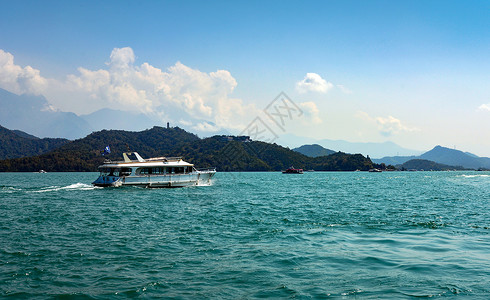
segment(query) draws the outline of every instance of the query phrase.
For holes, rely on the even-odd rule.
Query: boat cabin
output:
[[[153,167],[140,167],[136,168],[120,167],[104,167],[100,168],[100,176],[113,176],[117,177],[134,175],[138,176],[153,175],[159,175],[188,174],[194,172],[194,169],[192,165],[187,166],[175,166]]]

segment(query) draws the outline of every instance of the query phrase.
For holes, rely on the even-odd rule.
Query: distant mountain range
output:
[[[158,126],[165,126],[166,122],[156,117],[152,117],[142,113],[105,108],[86,115],[79,115],[69,112],[62,112],[54,110],[50,107],[48,102],[43,96],[25,95],[16,95],[0,88],[0,124],[10,129],[23,131],[38,137],[64,138],[72,140],[85,137],[91,132],[103,130],[119,130],[138,131]],[[329,149],[333,149],[347,153],[358,153],[372,157],[382,157],[390,154],[411,155],[416,155],[420,152],[403,148],[391,142],[379,143],[354,143],[338,140],[317,140],[286,134],[279,139],[278,143],[286,146],[290,145],[317,144]],[[199,130],[194,124],[205,123],[215,125],[204,120],[182,118],[189,122],[188,128],[202,136],[207,136],[219,134],[230,134],[225,129],[213,133]],[[176,126],[172,122],[170,126]]]
[[[116,130],[139,131],[157,126],[165,126],[167,121],[162,120],[158,117],[148,115],[134,111],[123,111],[115,109],[104,108],[89,114],[79,116],[74,113],[68,112],[62,112],[54,110],[50,107],[48,102],[43,96],[27,95],[17,95],[0,88],[0,124],[5,127],[29,133],[39,137],[45,137],[75,139],[82,138],[95,131],[105,130]],[[215,124],[202,120],[189,118],[189,116],[184,116],[180,117],[176,115],[174,119],[182,119],[189,123],[188,127],[201,136],[208,136],[212,134],[230,134],[225,130],[220,130],[212,133],[205,131],[201,131],[194,124],[209,124],[212,128]],[[176,125],[171,122],[172,127]]]
[[[314,144],[319,145],[327,149],[331,149],[347,153],[359,153],[366,156],[368,155],[372,158],[378,158],[390,155],[401,155],[405,156],[414,155],[419,155],[423,153],[422,151],[407,149],[400,146],[390,141],[379,143],[369,142],[371,143],[350,142],[342,140],[316,139],[297,136],[290,134],[285,134],[280,136],[277,142],[282,145],[288,145],[294,148],[297,148],[303,145]]]
[[[63,138],[72,139],[83,137],[91,132],[91,126],[84,120],[75,114],[70,112],[61,112],[51,110],[47,101],[44,97],[40,96],[26,95],[16,95],[0,88],[0,122],[2,126],[13,129],[20,130],[39,137]]]
[[[297,148],[292,149],[292,150],[303,154],[307,156],[312,157],[326,156],[335,153],[335,151],[328,149],[325,148],[317,144],[312,144],[314,145],[304,145]]]
[[[371,159],[374,163],[397,166],[398,168],[413,169],[439,170],[470,169],[490,169],[490,158],[480,157],[474,154],[440,146],[436,146],[435,148],[418,156],[398,156],[386,157],[379,159]],[[335,151],[325,148],[317,144],[305,145],[292,149],[310,157],[316,157],[324,155],[328,155],[335,152]]]
[[[153,119],[147,115],[141,113],[115,110],[105,108],[87,115],[79,116],[70,112],[62,112],[53,110],[45,98],[41,96],[25,95],[16,95],[0,88],[0,125],[13,130],[16,136],[31,140],[5,142],[0,154],[0,159],[27,156],[44,153],[53,149],[66,141],[59,140],[55,141],[45,140],[33,142],[37,137],[76,139],[84,137],[91,132],[107,129],[114,129],[134,131],[152,127],[156,125],[163,125],[161,120]],[[490,169],[490,158],[480,157],[473,154],[438,146],[426,153],[401,147],[393,142],[375,143],[356,143],[339,140],[319,140],[286,134],[281,136],[276,142],[283,145],[297,145],[296,151],[311,157],[320,157],[339,151],[346,153],[361,154],[372,158],[383,157],[379,159],[372,159],[376,164],[384,163],[388,165],[400,165],[411,159],[424,159],[433,161],[437,163],[474,169],[483,168]],[[203,132],[195,131],[202,136],[209,136],[210,132]],[[193,125],[203,120],[190,120]],[[12,150],[12,147],[16,147],[23,150]],[[228,134],[225,130],[220,134]],[[385,156],[392,153],[392,156]]]
[[[56,138],[44,138],[42,139],[18,130],[10,130],[4,127],[0,126],[0,159],[18,158],[21,157],[38,155],[46,153],[60,147],[70,141],[66,139]]]
[[[464,168],[475,169],[483,168],[490,169],[490,158],[484,157],[479,157],[473,154],[440,146],[436,146],[431,150],[418,156],[400,156],[386,157],[379,159],[373,159],[373,162],[380,164],[381,163],[396,165],[400,165],[410,160],[417,159],[429,160],[441,164],[452,166],[460,166]]]

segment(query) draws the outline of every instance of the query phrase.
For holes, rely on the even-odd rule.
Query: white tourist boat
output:
[[[99,178],[92,183],[94,186],[105,187],[136,186],[157,188],[164,187],[182,187],[203,184],[209,184],[213,175],[217,172],[214,168],[202,170],[196,169],[193,164],[183,161],[181,157],[160,157],[144,159],[136,152],[123,153],[124,161],[114,161],[106,160],[103,165],[98,166],[100,173]],[[129,159],[133,155],[136,159]]]

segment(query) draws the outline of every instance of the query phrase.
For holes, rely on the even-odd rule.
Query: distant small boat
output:
[[[370,169],[369,172],[383,172],[381,170],[374,168],[375,169]]]
[[[36,173],[47,173],[47,171],[41,169],[42,170],[40,170]]]
[[[291,167],[289,168],[284,171],[281,172],[284,174],[303,174],[303,169],[296,169],[293,167]]]

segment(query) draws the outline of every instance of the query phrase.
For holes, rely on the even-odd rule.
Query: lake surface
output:
[[[417,297],[447,297],[481,299],[490,299],[490,172],[314,172],[302,174],[265,173],[216,173],[212,185],[175,189],[95,188],[90,185],[98,173],[0,173],[0,295],[15,298],[95,298],[158,297],[184,299],[207,298],[272,298],[409,299]]]

